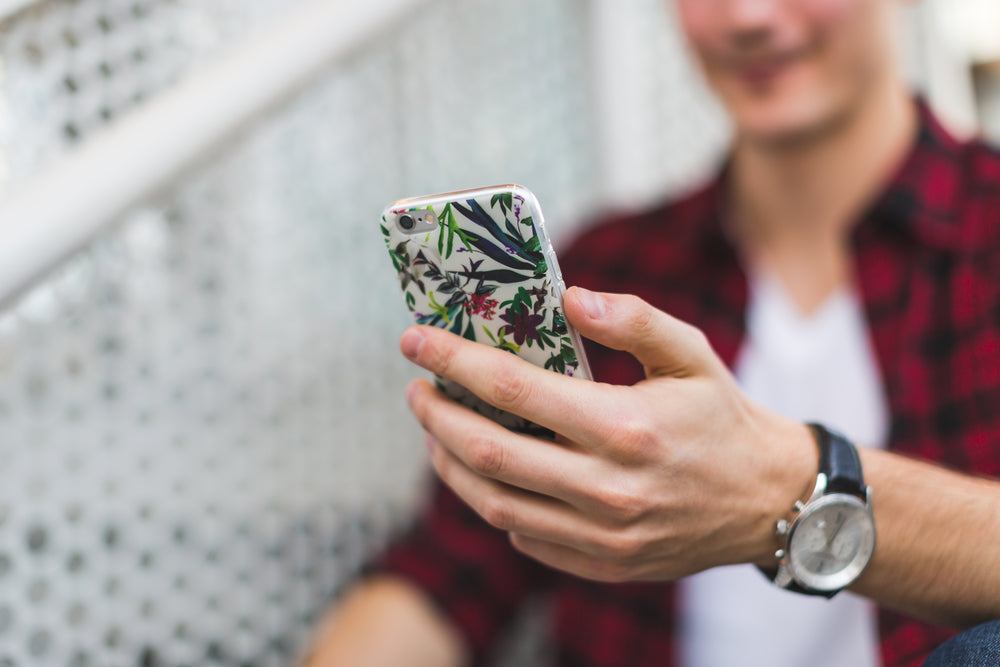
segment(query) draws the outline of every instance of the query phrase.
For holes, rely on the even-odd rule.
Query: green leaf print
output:
[[[445,209],[439,217],[439,223],[440,231],[437,240],[437,247],[439,255],[447,257],[445,253],[445,242],[449,233],[447,223],[447,216],[450,209],[450,205],[446,205]]]
[[[575,368],[578,364],[577,356],[573,347],[571,339],[564,337],[560,342],[560,349],[558,353],[553,352],[543,366],[554,371],[565,374],[568,368]]]
[[[532,302],[531,295],[525,287],[519,286],[513,298],[502,303],[500,308],[511,308],[516,311],[523,309],[530,311],[532,310]]]
[[[477,236],[472,240],[477,246],[492,258],[512,268],[519,269],[533,268],[541,257],[538,251],[533,252],[525,249],[523,239],[512,236],[500,228],[496,220],[479,205],[473,198],[467,201],[468,209],[455,202],[454,208],[472,223],[481,228],[502,245],[495,246],[482,237]],[[513,256],[522,258],[516,261]]]
[[[499,338],[496,342],[496,348],[504,350],[517,354],[520,354],[520,346],[513,342],[506,340],[504,330],[500,330],[499,334]]]
[[[568,330],[565,319],[565,317],[560,308],[555,308],[553,311],[553,330],[555,334],[562,336],[566,334]]]
[[[491,200],[491,207],[499,206],[502,213],[506,216],[509,210],[513,209],[513,200],[512,193],[508,192],[503,193],[498,193],[493,196]]]
[[[571,340],[567,337],[562,339],[561,342],[560,356],[566,364],[574,366],[578,364],[577,356]]]
[[[450,320],[445,320],[451,322],[451,326],[449,327],[449,331],[457,335],[462,335],[463,331],[463,320],[464,312],[461,307],[449,309]]]
[[[536,331],[539,343],[542,348],[552,348],[556,347],[555,343],[553,340],[553,332],[546,327],[538,327]],[[531,340],[529,337],[528,342],[530,347]]]
[[[451,318],[449,315],[449,309],[436,301],[433,291],[427,293],[429,299],[430,305],[434,313],[443,319],[447,323],[451,323]]]
[[[551,370],[564,374],[566,370],[565,360],[559,355],[554,353],[545,361],[544,368]]]
[[[503,284],[515,284],[525,282],[531,279],[533,276],[505,269],[498,269],[496,270],[479,271],[463,274],[472,279],[476,279]],[[491,293],[496,290],[497,286],[493,284],[490,288]]]
[[[446,204],[439,217],[439,225],[441,229],[438,238],[438,252],[445,258],[450,257],[454,250],[454,244],[456,235],[468,251],[472,251],[472,247],[469,238],[466,234],[459,226],[454,214],[451,203]]]
[[[540,365],[560,373],[573,373],[579,365],[564,314],[555,298],[542,245],[526,202],[510,192],[441,203],[432,207],[438,218],[427,234],[403,235],[389,217],[383,218],[381,229],[393,264],[403,285],[406,304],[418,323],[436,326],[469,340],[477,340],[489,346],[517,354],[530,351]],[[423,210],[423,205],[409,210]]]
[[[471,341],[476,342],[476,337],[474,328],[473,323],[473,319],[470,315],[468,323],[463,334],[463,338]]]
[[[506,215],[506,210],[504,205],[502,199],[501,193],[496,193],[491,199],[491,207],[496,207],[498,204],[500,207],[502,212]]]
[[[513,196],[510,191],[502,193],[502,201],[505,208],[505,212],[513,208]]]
[[[409,269],[409,254],[406,248],[406,242],[396,244],[396,248],[389,248],[389,253],[395,268],[397,272],[403,271]]]
[[[505,221],[505,227],[510,238],[514,240],[523,247],[525,243],[524,238],[519,229],[507,219]]]

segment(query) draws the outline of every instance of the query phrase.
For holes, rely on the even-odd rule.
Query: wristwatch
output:
[[[873,557],[876,539],[870,488],[865,485],[857,449],[846,437],[819,424],[809,424],[819,447],[819,470],[814,491],[806,502],[797,501],[793,509],[793,520],[778,520],[776,534],[785,545],[774,553],[779,560],[777,573],[773,580],[777,586],[794,592],[831,598],[856,580],[864,571]]]

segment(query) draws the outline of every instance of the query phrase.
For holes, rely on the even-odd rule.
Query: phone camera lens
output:
[[[416,226],[416,222],[413,216],[406,214],[399,216],[398,221],[399,224],[402,229],[407,231],[412,230]]]

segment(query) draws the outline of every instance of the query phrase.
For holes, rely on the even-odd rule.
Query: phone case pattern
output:
[[[562,307],[542,246],[547,242],[535,223],[531,207],[519,193],[507,190],[464,200],[447,201],[427,207],[392,209],[382,219],[382,232],[409,308],[417,323],[441,327],[465,338],[514,353],[539,366],[572,376],[579,371],[579,362]],[[491,408],[459,386],[438,378],[438,384],[448,395],[510,428],[536,433],[541,428],[515,416]],[[395,215],[418,210],[433,212],[438,226],[429,233],[406,234],[396,226]]]

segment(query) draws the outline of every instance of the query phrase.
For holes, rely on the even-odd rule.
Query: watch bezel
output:
[[[865,570],[870,563],[875,551],[876,541],[873,516],[867,490],[865,501],[854,495],[845,493],[831,493],[812,500],[805,506],[790,528],[787,541],[785,564],[792,579],[813,590],[821,592],[829,592],[838,591],[852,584]],[[793,548],[796,532],[810,517],[833,506],[846,506],[860,510],[860,514],[867,519],[867,530],[863,531],[866,538],[852,560],[841,570],[828,574],[819,574],[807,569],[798,562],[798,552]]]

